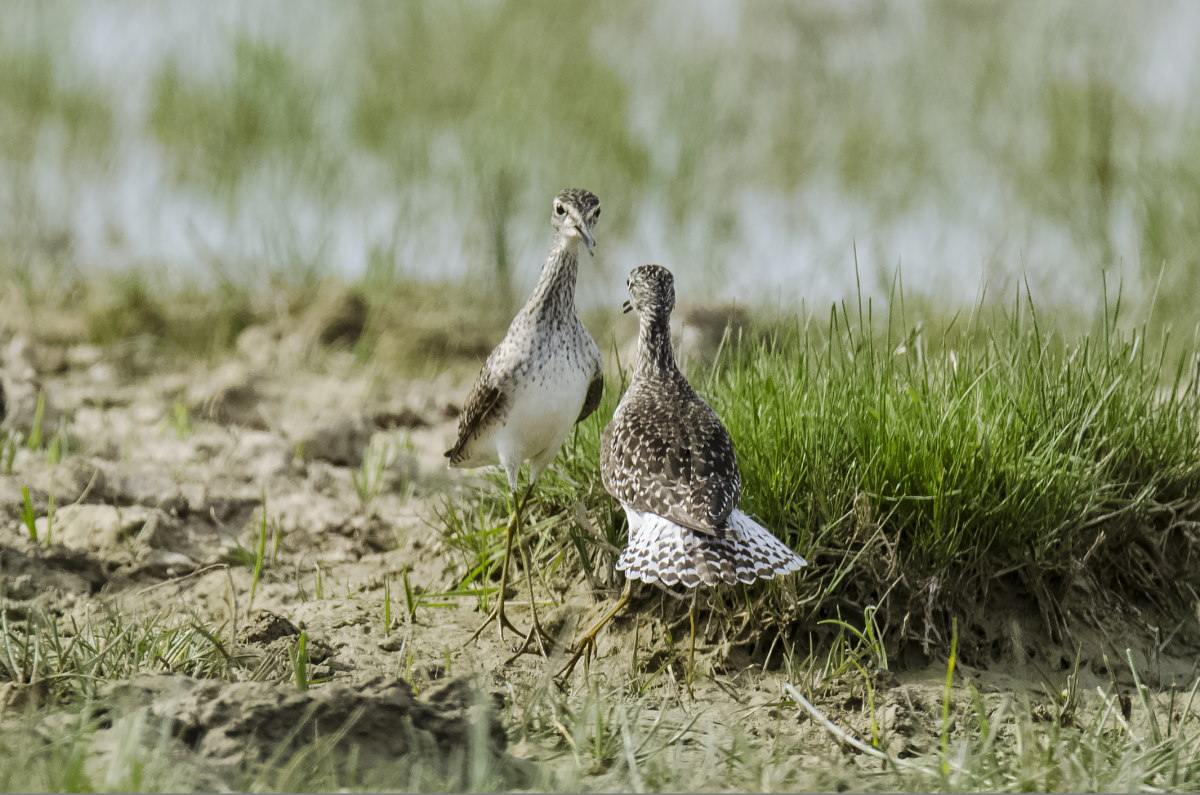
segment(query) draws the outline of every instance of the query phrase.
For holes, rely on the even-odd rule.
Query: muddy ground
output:
[[[447,470],[441,453],[453,439],[458,404],[470,383],[470,368],[420,380],[357,364],[349,353],[324,352],[305,338],[261,327],[249,329],[223,363],[177,365],[143,352],[41,344],[19,336],[3,341],[0,368],[8,399],[6,426],[30,433],[43,394],[42,449],[16,449],[10,474],[0,474],[0,590],[10,623],[38,612],[53,617],[64,632],[114,615],[180,617],[213,629],[237,664],[218,680],[132,671],[127,679],[102,683],[101,700],[114,713],[142,710],[169,721],[181,755],[205,761],[202,788],[226,788],[239,764],[309,741],[296,727],[310,722],[369,759],[418,753],[461,766],[465,749],[482,745],[511,772],[510,786],[535,786],[538,765],[567,765],[570,725],[555,731],[552,722],[594,691],[641,708],[633,730],[655,720],[683,730],[662,740],[684,758],[711,759],[718,749],[771,755],[816,788],[855,787],[859,769],[879,764],[854,752],[786,700],[783,683],[793,682],[839,725],[861,737],[870,736],[871,706],[853,681],[822,682],[828,650],[784,661],[736,652],[703,627],[692,686],[653,593],[603,635],[589,671],[554,684],[555,662],[528,655],[505,667],[510,648],[489,629],[475,644],[462,646],[482,618],[476,598],[439,596],[462,582],[465,562],[446,545],[439,513],[473,489],[492,487],[478,473]],[[1021,606],[993,614],[978,631],[996,638],[992,655],[977,666],[959,662],[953,715],[969,708],[968,682],[993,703],[1008,698],[1045,703],[1049,715],[1076,662],[1069,647],[1048,647]],[[935,748],[941,727],[946,655],[935,652],[873,674],[873,715],[891,753],[911,757]],[[1077,680],[1085,686],[1132,681],[1124,668],[1102,663],[1130,645],[1150,683],[1191,682],[1194,657],[1154,650],[1153,629],[1146,620],[1133,638],[1112,627],[1083,634]],[[593,594],[583,580],[563,590],[563,604],[545,608],[549,626],[566,633],[601,610],[616,593]],[[0,681],[0,721],[24,720],[32,703],[51,716],[54,705],[29,683]],[[292,660],[301,630],[306,633],[311,689],[296,689]],[[264,497],[268,529],[261,578],[251,594]],[[605,787],[607,765],[601,760],[581,772],[581,786]],[[28,489],[40,534],[35,543],[22,519],[23,487]],[[403,585],[405,577],[419,601],[411,616]],[[390,626],[385,624],[385,587],[392,598]],[[526,626],[526,608],[518,602],[513,619]]]

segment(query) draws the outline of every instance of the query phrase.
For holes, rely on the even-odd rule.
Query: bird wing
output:
[[[593,413],[599,405],[603,392],[603,378],[601,370],[598,367],[590,383],[579,417],[576,422],[581,422]]]
[[[461,463],[467,456],[466,447],[487,427],[502,416],[508,401],[508,392],[505,388],[506,374],[498,372],[491,367],[494,357],[490,356],[481,371],[465,403],[459,419],[457,442],[443,454],[454,464]]]
[[[606,489],[623,504],[641,511],[648,511],[699,532],[716,533],[721,531],[740,498],[741,482],[732,439],[712,409],[688,387],[683,397],[683,411],[669,414],[663,409],[664,398],[634,399],[622,407],[604,432],[601,453],[602,474]]]

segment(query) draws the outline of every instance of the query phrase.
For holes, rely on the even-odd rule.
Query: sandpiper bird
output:
[[[629,522],[628,542],[615,567],[628,577],[620,601],[586,632],[562,673],[569,673],[581,656],[592,651],[597,632],[628,603],[633,580],[694,587],[755,582],[799,570],[807,562],[738,508],[742,486],[732,439],[715,413],[694,390],[676,365],[672,352],[669,320],[675,301],[672,273],[658,264],[634,268],[627,283],[630,297],[624,311],[636,310],[639,320],[637,359],[631,383],[602,435],[600,458],[602,477],[606,490],[622,504]]]
[[[460,416],[457,442],[445,454],[456,468],[499,464],[505,469],[512,501],[496,607],[468,641],[475,640],[486,626],[496,620],[501,638],[506,627],[519,633],[504,614],[509,560],[523,509],[536,480],[554,458],[574,424],[593,414],[600,400],[603,386],[601,358],[596,344],[576,314],[574,297],[581,241],[592,255],[595,244],[592,230],[602,211],[597,196],[584,189],[566,189],[554,198],[551,219],[555,237],[537,285],[501,341],[486,360]],[[544,633],[538,622],[533,596],[532,573],[526,565],[533,625],[514,658],[528,649],[535,638],[545,654]],[[525,461],[529,461],[529,485],[522,497],[517,499],[519,472]]]

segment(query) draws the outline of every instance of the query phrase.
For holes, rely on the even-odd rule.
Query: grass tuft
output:
[[[107,617],[88,616],[81,625],[74,620],[59,620],[43,612],[32,612],[20,618],[0,607],[0,683],[11,683],[30,698],[31,703],[52,703],[95,698],[99,687],[107,681],[125,679],[142,672],[169,672],[204,678],[226,678],[229,674],[228,658],[213,636],[191,621],[155,616],[133,619],[117,613]]]

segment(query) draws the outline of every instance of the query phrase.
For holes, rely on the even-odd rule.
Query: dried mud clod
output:
[[[301,631],[290,619],[267,610],[259,610],[254,613],[251,623],[238,632],[237,655],[247,669],[256,672],[251,678],[273,678],[277,681],[285,681],[294,663],[293,659]],[[305,641],[306,655],[309,663],[315,666],[329,663],[334,654],[334,649],[322,638],[308,636]],[[333,671],[327,668],[321,675],[332,675]]]
[[[311,459],[324,461],[340,466],[359,467],[363,462],[364,455],[375,429],[375,424],[370,417],[356,414],[342,416],[315,429],[305,442],[305,456]]]
[[[231,362],[219,367],[199,383],[191,385],[188,391],[189,410],[192,415],[221,425],[234,425],[263,429],[265,424],[260,412],[262,400],[262,378],[236,362]]]
[[[242,643],[267,644],[282,638],[289,638],[299,635],[300,629],[287,618],[266,610],[258,610],[255,615],[251,624],[243,628],[239,634],[239,639]]]
[[[352,346],[359,341],[367,327],[369,306],[365,298],[359,292],[349,292],[340,296],[330,304],[319,309],[317,320],[317,338],[320,343],[327,346],[337,345]]]
[[[3,588],[0,592],[4,606],[12,612],[18,602],[54,601],[65,595],[94,595],[108,581],[112,567],[107,568],[84,552],[59,546],[47,549],[33,548],[26,551],[0,545],[0,575],[3,579]]]

